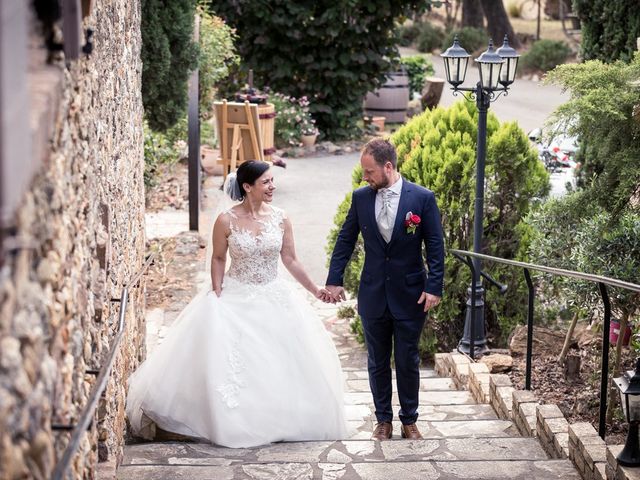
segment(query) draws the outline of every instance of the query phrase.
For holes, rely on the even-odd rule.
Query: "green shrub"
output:
[[[578,185],[588,190],[600,207],[617,215],[629,208],[637,196],[640,183],[640,141],[640,125],[637,106],[640,102],[640,89],[630,88],[630,84],[640,78],[640,53],[636,53],[630,63],[619,61],[609,64],[594,60],[578,64],[561,65],[548,74],[547,81],[558,85],[570,92],[570,100],[556,110],[553,121],[569,125],[573,133],[579,135],[580,145],[578,160],[582,163]]]
[[[357,314],[353,306],[340,306],[337,312],[337,317],[341,319],[351,319],[355,318]]]
[[[350,321],[350,327],[351,331],[356,337],[359,343],[365,344],[365,340],[364,331],[361,318],[358,314],[355,318]]]
[[[472,27],[465,27],[458,30],[453,30],[446,35],[441,45],[442,52],[444,51],[452,45],[455,37],[457,34],[459,43],[467,52],[471,54],[487,47],[488,43],[488,39],[486,31],[483,29]]]
[[[414,117],[390,138],[397,149],[401,173],[407,179],[434,191],[442,216],[446,247],[469,250],[473,244],[472,232],[475,185],[475,161],[477,126],[477,111],[474,103],[463,100],[446,109],[439,107]],[[520,252],[520,244],[526,240],[520,227],[521,221],[532,205],[549,192],[549,177],[523,131],[513,122],[500,124],[491,112],[487,123],[488,139],[487,146],[484,245],[484,253],[510,258],[517,258]],[[446,261],[445,294],[442,302],[429,318],[432,331],[428,334],[437,338],[439,347],[445,349],[453,348],[461,336],[467,288],[470,281],[469,269],[448,255]],[[526,295],[521,279],[521,272],[509,268],[491,267],[490,272],[511,288],[504,298],[490,288],[487,293],[487,302],[496,306],[499,317],[490,309],[485,310],[492,336],[497,343],[504,342],[514,325],[524,319]],[[345,288],[355,296],[364,257],[362,243],[360,239],[345,274]],[[327,251],[332,251],[338,233],[350,205],[351,195],[347,196],[339,207],[334,220],[336,225],[329,235]],[[361,185],[361,168],[357,166],[353,174],[353,188]],[[422,346],[432,344],[426,336]]]
[[[191,71],[196,67],[198,59],[198,47],[193,41],[193,32],[195,9],[195,0],[142,0],[141,28],[142,42],[141,56],[143,65],[142,72],[142,96],[146,117],[151,128],[157,131],[165,131],[173,125],[185,114],[187,106],[188,80]]]
[[[347,2],[322,1],[310,2],[265,2],[261,0],[246,0],[241,2],[216,0],[209,7],[237,30],[239,37],[238,52],[243,59],[243,70],[253,69],[257,85],[268,86],[274,90],[298,98],[307,96],[311,102],[310,109],[320,130],[331,139],[351,138],[359,133],[358,121],[362,119],[362,101],[366,93],[375,89],[385,80],[385,74],[393,69],[399,57],[394,19],[419,13],[428,8],[431,2],[417,2],[413,0],[355,0]]]
[[[571,50],[566,43],[559,41],[544,39],[535,42],[529,51],[522,56],[519,63],[519,67],[524,71],[539,71],[546,72],[565,62],[571,53]]]
[[[236,38],[235,32],[218,17],[211,15],[207,9],[200,5],[197,10],[200,17],[200,39],[199,74],[200,113],[203,118],[209,118],[216,92],[216,84],[229,75],[230,67],[239,63],[239,58],[235,53],[234,42]]]
[[[409,77],[410,97],[412,97],[414,93],[421,93],[426,77],[434,74],[434,69],[433,64],[430,59],[428,59],[420,55],[404,57],[400,61],[404,67]]]
[[[582,56],[585,60],[598,59],[607,63],[618,59],[628,61],[632,59],[636,50],[636,38],[640,37],[640,11],[637,0],[573,0],[574,8],[580,20],[582,39],[581,44]]]
[[[441,46],[445,35],[444,31],[440,28],[428,22],[419,24],[419,33],[416,40],[417,45],[416,46],[419,51],[429,53]]]
[[[399,44],[402,46],[409,46],[413,45],[417,38],[420,33],[420,26],[421,24],[417,22],[414,22],[409,25],[404,24],[397,27],[397,34],[399,38]]]
[[[507,11],[508,15],[512,18],[522,18],[523,5],[522,0],[510,0],[507,4]]]
[[[617,218],[613,217],[598,206],[588,190],[581,190],[561,198],[550,200],[530,214],[525,223],[531,230],[529,253],[532,262],[544,265],[611,277],[634,283],[640,283],[640,216],[637,212],[627,211]],[[593,283],[574,280],[569,278],[545,275],[540,289],[543,310],[552,310],[560,304],[579,314],[580,318],[591,317],[602,308],[602,301]],[[613,315],[618,318],[630,317],[638,312],[640,294],[622,289],[611,289],[610,296]]]
[[[144,180],[145,185],[149,188],[157,184],[155,179],[157,170],[160,164],[169,164],[177,162],[180,157],[180,150],[184,145],[177,143],[172,136],[159,132],[153,131],[145,120],[144,129],[144,157],[145,161]]]

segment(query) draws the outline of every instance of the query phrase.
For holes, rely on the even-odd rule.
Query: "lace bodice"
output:
[[[271,215],[264,220],[257,221],[263,226],[257,234],[241,226],[235,213],[231,210],[226,211],[230,217],[230,228],[231,232],[228,238],[229,251],[231,259],[231,264],[226,276],[245,284],[255,284],[260,285],[268,283],[276,279],[277,275],[278,262],[282,245],[284,231],[283,227],[284,211],[273,206]]]

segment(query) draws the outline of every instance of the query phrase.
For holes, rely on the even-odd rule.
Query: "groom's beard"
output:
[[[392,183],[392,178],[390,177],[385,177],[379,182],[369,182],[370,185],[375,191],[385,188],[389,187]]]

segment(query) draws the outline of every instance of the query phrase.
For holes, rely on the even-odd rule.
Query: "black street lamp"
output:
[[[487,122],[487,113],[491,102],[497,99],[501,93],[506,94],[514,80],[519,55],[509,44],[506,34],[503,45],[496,52],[490,39],[488,49],[477,58],[480,80],[474,88],[459,87],[464,81],[470,55],[460,46],[456,35],[452,46],[441,55],[444,60],[447,81],[451,84],[454,95],[459,91],[470,92],[471,99],[475,99],[479,113],[477,139],[476,188],[474,223],[474,253],[482,253],[483,214],[484,206],[484,183],[486,152]],[[481,273],[481,260],[473,258],[474,272],[472,282],[469,289],[463,337],[458,346],[458,350],[473,357],[487,350],[484,317],[484,291],[480,277]]]
[[[636,365],[635,371],[627,371],[622,377],[614,378],[614,382],[619,390],[622,408],[626,419],[629,424],[629,429],[624,448],[617,457],[618,463],[623,466],[635,467],[640,466],[640,448],[639,435],[640,413],[640,359],[638,359]]]

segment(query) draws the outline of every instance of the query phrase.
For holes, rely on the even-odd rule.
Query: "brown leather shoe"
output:
[[[385,440],[392,438],[392,424],[389,422],[379,422],[376,426],[372,434],[371,439],[380,441]]]
[[[423,438],[416,424],[414,423],[412,424],[406,424],[408,425],[403,424],[401,427],[401,437],[406,438],[412,440],[418,440]]]

